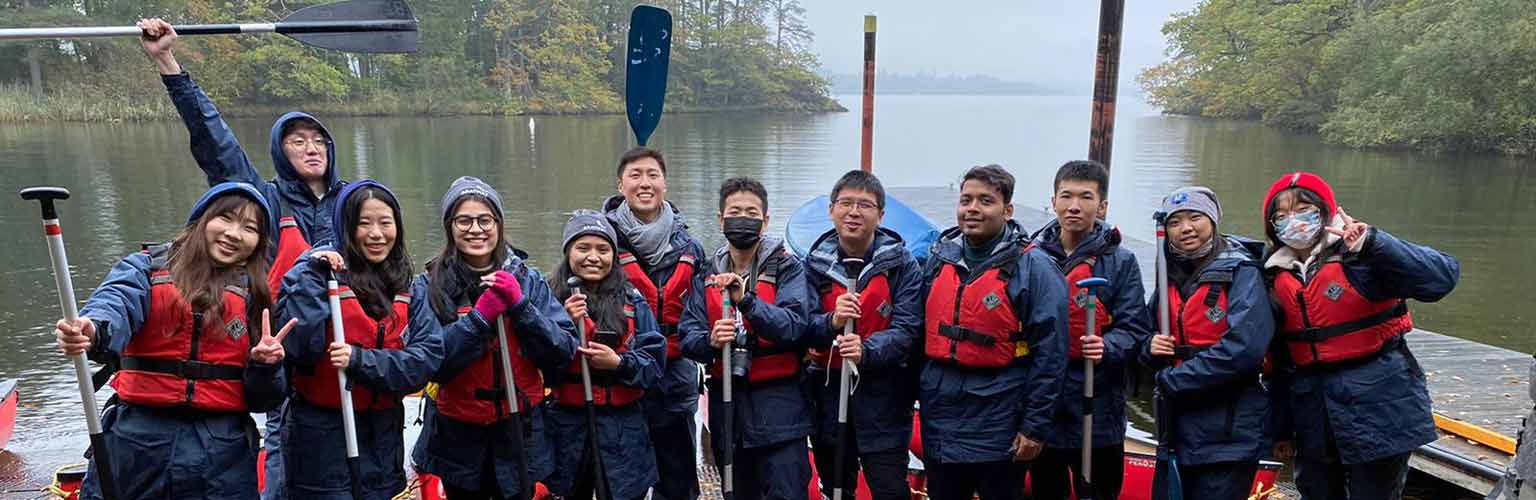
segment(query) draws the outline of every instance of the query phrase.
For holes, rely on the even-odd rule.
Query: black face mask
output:
[[[760,242],[763,223],[761,219],[745,217],[726,217],[723,222],[723,232],[730,245],[739,250],[749,249]]]

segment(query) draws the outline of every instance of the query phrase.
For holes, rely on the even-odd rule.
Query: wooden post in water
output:
[[[861,157],[860,168],[867,173],[872,170],[872,136],[874,105],[875,65],[876,15],[865,15],[864,20],[864,58],[863,83]]]
[[[1101,5],[1092,108],[1089,159],[1101,163],[1108,169],[1111,165],[1112,147],[1121,41],[1125,0],[1101,0]]]

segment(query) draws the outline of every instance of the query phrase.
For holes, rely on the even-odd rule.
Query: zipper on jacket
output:
[[[374,348],[379,349],[384,349],[385,347],[386,321],[381,320],[378,324],[376,337],[377,339]],[[379,395],[379,391],[370,391],[372,394],[370,400],[369,409],[376,408],[378,404]]]
[[[190,338],[190,348],[188,358],[188,362],[197,362],[199,357],[200,337],[202,333],[203,321],[203,313],[193,313],[193,319],[192,332]],[[194,399],[194,378],[187,377],[185,385],[186,389],[185,404],[191,404]]]
[[[1303,290],[1296,291],[1296,297],[1299,306],[1301,319],[1304,327],[1303,332],[1311,330],[1312,326],[1310,319],[1308,318],[1305,298]],[[1320,361],[1320,356],[1317,345],[1319,341],[1315,338],[1311,338],[1309,343],[1314,362]]]
[[[955,295],[953,324],[958,328],[961,324],[961,314],[963,293],[967,284],[965,280],[961,279]],[[962,340],[960,339],[950,339],[950,350],[949,357],[951,362],[958,362],[957,355],[958,346]]]

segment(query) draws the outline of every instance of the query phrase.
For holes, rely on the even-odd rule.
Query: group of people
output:
[[[533,480],[562,498],[586,498],[603,489],[617,499],[695,500],[699,495],[694,414],[705,392],[715,462],[732,461],[737,498],[805,499],[815,463],[827,499],[835,481],[851,500],[861,474],[876,500],[908,499],[908,444],[919,421],[929,496],[941,500],[1020,499],[1028,472],[1034,498],[1061,499],[1079,487],[1083,416],[1092,411],[1093,498],[1118,498],[1130,375],[1150,368],[1171,430],[1158,437],[1176,454],[1186,489],[1212,499],[1245,499],[1260,458],[1295,456],[1297,486],[1308,500],[1400,497],[1411,450],[1436,438],[1423,373],[1402,338],[1412,327],[1405,300],[1436,301],[1452,291],[1460,270],[1454,257],[1394,237],[1345,214],[1322,178],[1302,171],[1279,178],[1261,204],[1267,239],[1257,242],[1222,233],[1216,193],[1197,186],[1176,190],[1163,201],[1167,289],[1146,297],[1139,262],[1106,222],[1108,172],[1094,161],[1071,161],[1058,169],[1050,197],[1056,220],[1032,234],[1013,219],[1015,178],[997,164],[970,168],[961,184],[954,222],[920,263],[882,222],[888,199],[877,177],[851,170],[831,187],[828,215],[834,225],[800,258],[766,231],[770,196],[763,184],[747,177],[721,183],[715,220],[728,244],[707,254],[667,194],[667,162],[659,151],[636,147],[616,161],[617,196],[569,218],[550,280],[505,236],[506,214],[498,191],[478,178],[459,177],[440,199],[443,247],[419,268],[406,250],[401,204],[387,185],[340,179],[332,136],[314,116],[290,112],[272,125],[270,151],[277,178],[263,181],[219,113],[173,57],[174,30],[160,20],[144,20],[145,45],[190,133],[192,154],[212,185],[173,239],[122,259],[88,299],[77,322],[59,321],[55,332],[62,350],[117,362],[116,398],[103,412],[109,455],[93,455],[82,498],[101,498],[98,469],[110,466],[121,498],[350,498],[355,484],[368,499],[390,499],[406,487],[403,397],[425,389],[423,430],[410,455],[416,471],[440,476],[449,499],[522,498]],[[248,412],[268,412],[266,487],[257,493],[258,431]],[[342,398],[352,401],[359,456],[349,471],[343,429]],[[842,371],[856,374],[844,427],[837,425]],[[1097,365],[1096,397],[1082,396],[1085,361]],[[734,392],[730,414],[719,396],[727,378]],[[713,433],[727,418],[734,433],[729,443]],[[1077,285],[1090,276],[1109,280],[1095,291]],[[836,471],[832,450],[842,448],[850,459]],[[503,379],[502,350],[509,355],[513,380]],[[1160,307],[1168,316],[1167,329],[1153,328]]]

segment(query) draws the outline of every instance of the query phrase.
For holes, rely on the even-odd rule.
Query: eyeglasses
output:
[[[332,141],[325,139],[317,139],[309,140],[300,138],[283,142],[290,147],[301,150],[306,149],[310,146],[313,145],[323,149],[330,145]]]
[[[1270,224],[1279,230],[1287,221],[1291,217],[1307,215],[1308,216],[1319,212],[1319,209],[1313,208],[1303,208],[1303,209],[1288,213],[1285,213],[1277,210],[1271,214]]]
[[[857,200],[849,198],[841,198],[834,201],[834,205],[841,209],[846,211],[856,208],[861,212],[871,212],[879,208],[876,204],[863,200]]]
[[[493,216],[487,214],[478,217],[464,216],[457,216],[452,219],[453,226],[458,230],[468,232],[473,224],[485,230],[492,230],[495,228],[496,220]]]

